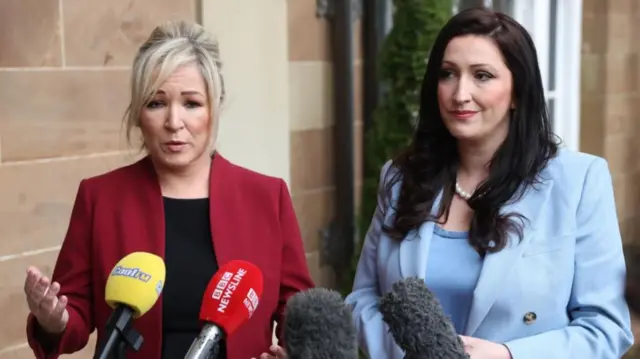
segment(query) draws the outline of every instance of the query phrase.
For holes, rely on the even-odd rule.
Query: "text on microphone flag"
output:
[[[118,265],[112,269],[111,276],[121,276],[139,280],[146,283],[153,277],[149,274],[142,271],[138,268],[129,268]]]
[[[253,289],[254,288],[250,288],[248,292],[246,297],[243,302],[249,313],[249,318],[251,318],[259,303],[259,298],[257,294]]]
[[[212,296],[216,300],[220,301],[217,311],[224,314],[235,291],[241,283],[242,279],[247,272],[244,268],[239,268],[235,273],[229,272],[224,272],[220,280],[217,284]]]
[[[242,260],[233,260],[221,266],[221,267],[212,278],[207,287],[200,310],[200,320],[204,323],[212,323],[222,329],[226,335],[233,333],[238,326],[251,317],[258,308],[263,289],[263,277],[261,271],[255,264]]]

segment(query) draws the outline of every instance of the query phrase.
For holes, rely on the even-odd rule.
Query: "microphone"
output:
[[[137,352],[142,344],[143,338],[132,326],[132,321],[143,315],[153,307],[163,290],[166,272],[163,259],[153,254],[142,252],[133,252],[121,259],[112,270],[107,280],[105,292],[105,300],[110,307],[114,309],[106,324],[106,334],[97,349],[93,359],[107,359],[114,353],[116,357],[124,357],[124,352],[128,346]]]
[[[382,296],[379,305],[379,309],[396,343],[405,353],[405,359],[431,358],[456,359],[470,359],[469,355],[465,352],[463,342],[458,336],[451,321],[446,317],[438,300],[420,278],[413,277],[404,279],[393,284],[391,291]]]
[[[284,338],[284,348],[290,359],[358,359],[358,348],[356,330],[353,323],[351,310],[345,303],[341,295],[335,291],[323,288],[312,288],[305,291],[299,292],[289,298],[285,309],[283,334]]]
[[[202,329],[186,354],[185,359],[199,359],[212,358],[217,355],[218,343],[225,337],[231,334],[255,313],[263,291],[263,276],[259,268],[253,264],[242,260],[232,260],[220,268],[212,278],[209,283],[202,301],[200,313],[200,320],[203,324]]]

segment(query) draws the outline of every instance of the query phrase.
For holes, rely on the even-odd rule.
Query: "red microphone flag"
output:
[[[232,334],[241,324],[252,316],[258,306],[263,290],[263,276],[259,268],[250,262],[239,260],[232,260],[221,267],[211,279],[204,296],[200,312],[200,320],[204,322],[213,323],[223,330],[226,336]]]

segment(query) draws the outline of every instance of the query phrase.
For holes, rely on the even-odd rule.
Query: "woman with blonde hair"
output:
[[[208,282],[220,266],[233,259],[247,260],[260,268],[264,278],[264,288],[259,307],[251,318],[223,343],[218,358],[241,359],[256,357],[271,349],[281,353],[280,347],[271,348],[274,319],[280,322],[286,300],[298,291],[314,287],[308,271],[299,229],[288,189],[283,180],[256,173],[231,163],[215,151],[220,106],[224,101],[225,93],[217,42],[201,26],[184,22],[169,22],[156,28],[140,48],[133,65],[131,84],[131,101],[124,120],[128,139],[139,129],[146,156],[135,163],[80,182],[68,229],[51,278],[46,277],[35,267],[28,268],[24,289],[30,311],[27,328],[28,341],[36,357],[52,359],[84,349],[94,328],[98,330],[98,341],[103,340],[105,324],[111,312],[104,299],[106,278],[116,263],[130,252],[141,251],[156,254],[164,259],[166,267],[166,283],[162,295],[154,307],[135,322],[135,326],[145,339],[141,349],[127,356],[131,359],[183,358],[200,330],[199,309]]]

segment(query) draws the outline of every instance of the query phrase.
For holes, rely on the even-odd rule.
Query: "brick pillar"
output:
[[[640,148],[640,128],[638,116],[640,109],[640,56],[640,41],[636,38],[640,30],[640,4],[636,1],[606,0],[584,0],[581,93],[581,150],[605,157],[608,161],[613,175],[617,207],[623,239],[626,243],[640,241],[640,161],[637,156]]]
[[[319,252],[321,241],[320,231],[328,226],[335,217],[335,186],[333,130],[335,121],[333,111],[332,65],[330,47],[330,24],[328,20],[316,17],[316,0],[297,0],[288,2],[289,18],[289,61],[291,140],[291,189],[295,208],[301,228],[310,271],[317,285],[331,287],[334,283],[334,275],[329,268],[321,265]],[[355,63],[355,123],[356,191],[358,194],[361,186],[362,100],[362,65],[360,43],[360,21],[354,28]]]

